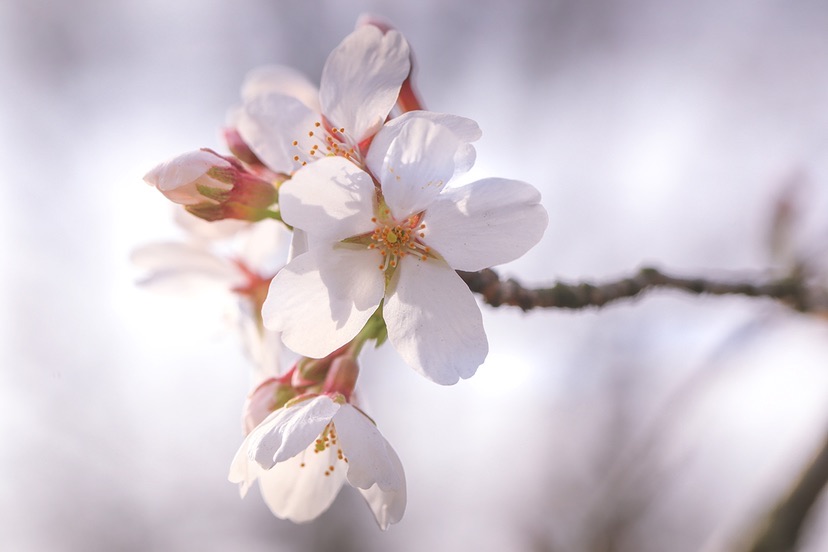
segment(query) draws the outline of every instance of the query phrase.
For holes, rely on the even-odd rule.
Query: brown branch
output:
[[[810,311],[824,305],[822,301],[816,301],[814,293],[806,287],[803,279],[796,276],[775,279],[760,283],[748,282],[726,282],[703,278],[686,278],[667,275],[654,268],[646,267],[641,269],[633,276],[602,284],[581,283],[569,284],[560,282],[545,288],[527,288],[514,279],[501,280],[497,273],[490,269],[474,272],[457,271],[472,291],[481,295],[484,302],[495,307],[506,305],[519,307],[524,311],[540,308],[582,309],[589,307],[600,307],[619,300],[633,298],[646,291],[657,289],[673,289],[695,294],[726,295],[740,295],[752,297],[765,297],[780,301],[799,311]]]
[[[747,547],[743,548],[746,552],[778,552],[795,550],[803,527],[815,503],[828,482],[828,434],[826,434],[820,449],[810,463],[798,477],[791,487],[775,507],[760,523],[753,539]]]

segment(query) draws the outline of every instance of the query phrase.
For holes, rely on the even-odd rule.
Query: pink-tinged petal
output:
[[[353,339],[377,308],[384,294],[384,273],[378,269],[378,255],[361,247],[353,249],[342,246],[318,247],[296,258],[280,271],[272,281],[262,312],[265,327],[274,331],[281,331],[284,344],[296,353],[313,358],[321,358]]]
[[[297,98],[277,93],[270,93],[256,98],[244,105],[242,111],[238,113],[237,130],[244,141],[260,160],[272,170],[281,173],[290,173],[301,166],[301,162],[310,156],[306,153],[320,141],[307,135],[316,128],[315,123],[320,121],[320,115],[309,108]],[[299,162],[293,158],[300,155]],[[294,141],[298,142],[297,146],[292,145]]]
[[[476,153],[471,143],[479,139],[482,133],[477,123],[470,119],[454,115],[422,111],[411,111],[389,121],[378,131],[373,140],[366,156],[366,164],[374,174],[379,174],[382,169],[391,145],[397,138],[406,126],[413,120],[425,120],[446,128],[456,136],[459,146],[454,156],[455,175],[469,170],[474,163]]]
[[[259,475],[260,488],[263,499],[273,514],[280,519],[287,519],[296,523],[302,523],[313,520],[330,507],[344,483],[346,475],[346,464],[338,460],[335,450],[331,448],[315,453],[311,447],[292,458],[280,463]],[[334,471],[329,470],[330,466],[334,466]]]
[[[371,177],[352,163],[341,157],[326,157],[297,171],[292,178],[282,185],[279,192],[280,211],[285,222],[308,233],[311,237],[317,236],[327,240],[337,241],[371,231],[376,226],[371,220],[374,212],[375,188]]]
[[[388,444],[387,451],[388,455],[400,475],[401,485],[393,489],[384,490],[375,485],[368,489],[359,489],[372,511],[378,524],[382,530],[386,530],[390,525],[399,522],[403,517],[406,506],[407,495],[403,469],[401,462],[393,449]]]
[[[310,446],[322,432],[340,408],[340,405],[334,402],[327,396],[318,396],[289,407],[276,410],[251,432],[246,440],[248,449],[248,458],[255,461],[264,469],[269,470],[275,465],[295,456]]]
[[[196,150],[179,155],[162,163],[155,167],[144,176],[145,182],[156,187],[163,191],[170,191],[183,184],[196,180],[204,175],[209,170],[214,167],[225,168],[230,168],[232,164],[212,152],[201,150]]]
[[[520,181],[492,178],[478,181],[465,186],[446,190],[428,209],[423,220],[425,226],[423,241],[443,257],[450,266],[458,270],[474,271],[510,261],[520,257],[540,240],[547,226],[548,218],[546,211],[539,203],[541,195],[533,186]]]
[[[370,489],[374,484],[385,490],[398,488],[404,483],[402,470],[398,470],[393,458],[388,453],[390,446],[371,420],[353,406],[346,404],[341,407],[334,420],[337,434],[343,451],[348,460],[348,481],[352,486],[363,489]]]
[[[205,187],[210,189],[226,191],[231,189],[232,185],[215,179],[207,175],[211,168],[228,169],[232,167],[229,162],[210,151],[198,150],[180,155],[156,166],[144,176],[144,181],[155,187],[173,202],[184,205],[192,205],[204,202],[209,200],[202,195],[198,188]]]
[[[372,135],[380,128],[396,102],[400,87],[410,71],[409,47],[402,35],[396,31],[390,31],[384,34],[375,26],[363,26],[354,31],[329,56],[322,73],[320,88],[320,99],[323,113],[332,124],[345,129],[345,133],[358,143]]]
[[[242,101],[248,103],[259,97],[272,93],[276,93],[286,96],[290,96],[299,100],[316,113],[320,112],[318,88],[309,81],[304,74],[288,66],[270,65],[256,68],[252,70],[245,76],[241,90]]]
[[[456,272],[443,262],[432,258],[422,261],[412,256],[403,258],[393,277],[384,303],[383,314],[387,326],[389,340],[403,359],[415,370],[436,383],[447,385],[455,384],[459,379],[471,377],[488,354],[488,344],[482,322],[482,316],[471,292]]]
[[[384,197],[394,216],[399,220],[422,211],[434,200],[454,173],[454,155],[461,145],[454,134],[447,129],[424,119],[412,119],[401,131],[395,140],[391,143],[382,168],[374,173],[380,180]]]

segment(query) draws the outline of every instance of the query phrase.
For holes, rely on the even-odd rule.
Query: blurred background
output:
[[[12,551],[366,551],[479,550],[680,552],[725,550],[772,505],[820,445],[828,420],[828,326],[821,318],[799,315],[767,300],[698,297],[665,291],[599,310],[531,312],[482,307],[492,352],[475,377],[448,388],[431,384],[403,365],[389,346],[365,354],[361,383],[366,407],[404,462],[410,494],[404,521],[381,533],[359,495],[346,487],[330,510],[310,525],[275,520],[254,489],[243,501],[225,476],[241,439],[240,412],[249,381],[249,364],[217,305],[154,294],[136,286],[130,252],[147,243],[179,237],[168,202],[141,179],[159,161],[203,146],[225,151],[218,132],[248,70],[269,62],[295,66],[317,81],[327,56],[366,11],[388,18],[404,33],[418,56],[418,88],[428,108],[474,118],[483,129],[475,175],[520,178],[540,188],[551,222],[543,241],[525,257],[499,270],[528,284],[617,278],[647,263],[681,274],[728,278],[782,275],[793,257],[828,267],[828,161],[828,4],[818,0],[604,0],[319,1],[1,0],[0,13],[0,111],[2,314],[0,321],[0,549]],[[828,512],[820,502],[803,537],[802,551],[828,550]],[[772,232],[781,199],[796,197],[795,226]]]

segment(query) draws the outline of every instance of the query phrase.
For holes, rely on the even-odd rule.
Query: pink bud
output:
[[[144,180],[149,184],[154,186],[171,201],[184,205],[193,205],[205,202],[205,198],[199,189],[208,189],[226,192],[232,189],[232,184],[218,180],[209,174],[212,169],[217,168],[226,170],[232,168],[232,164],[220,156],[211,151],[199,150],[186,153],[160,164],[145,175]],[[207,200],[213,203],[218,203],[214,200]]]
[[[278,213],[269,209],[278,200],[278,193],[275,186],[247,170],[237,159],[222,157],[208,148],[179,156],[156,167],[145,176],[145,181],[157,187],[163,194],[174,202],[184,205],[189,212],[205,220],[214,221],[228,218],[254,222],[269,218],[280,219]]]
[[[370,25],[379,28],[384,34],[393,29],[395,28],[390,22],[390,21],[380,16],[373,14],[365,13],[360,16],[357,21],[356,27],[366,26]]]
[[[243,429],[245,436],[256,427],[269,415],[274,411],[282,407],[291,399],[296,396],[296,391],[282,378],[271,378],[261,383],[257,388],[248,395],[243,408]]]
[[[349,401],[356,384],[359,372],[359,367],[357,361],[353,358],[349,356],[340,356],[333,360],[323,385],[323,392],[329,394],[340,393]]]

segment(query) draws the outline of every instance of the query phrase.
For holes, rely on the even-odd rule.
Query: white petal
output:
[[[294,228],[292,235],[290,246],[287,258],[288,263],[293,260],[293,259],[309,250],[308,239],[307,233],[303,230],[299,228]]]
[[[313,443],[322,432],[340,408],[340,405],[334,402],[327,396],[319,396],[289,407],[276,410],[251,432],[247,439],[248,458],[255,461],[266,470],[281,462],[293,457]]]
[[[249,226],[246,231],[239,233],[236,237],[238,244],[238,257],[249,267],[255,270],[260,274],[273,274],[284,265],[288,251],[291,235],[280,221],[265,219]]]
[[[334,425],[344,453],[348,460],[348,481],[352,486],[363,489],[368,489],[376,484],[383,490],[398,489],[403,482],[404,475],[388,454],[389,445],[372,421],[351,405],[346,404],[341,407],[334,420]]]
[[[384,34],[375,26],[363,26],[354,31],[331,53],[323,70],[320,86],[320,99],[323,113],[332,124],[345,129],[345,133],[354,139],[357,143],[374,134],[381,126],[396,102],[401,85],[410,72],[409,49],[408,44],[399,32],[392,30]]]
[[[263,499],[275,516],[298,523],[310,521],[329,508],[341,488],[346,476],[346,463],[338,461],[334,447],[315,453],[311,447],[294,457],[276,465],[272,469],[262,472],[259,476],[260,489]],[[330,471],[329,466],[334,466],[334,470]]]
[[[412,119],[391,144],[383,165],[379,172],[374,173],[380,180],[384,197],[394,216],[399,220],[423,210],[434,200],[454,173],[454,154],[461,145],[454,134],[447,129],[424,119]]]
[[[402,464],[394,451],[389,444],[386,451],[401,475],[401,486],[394,489],[384,490],[375,485],[368,489],[359,489],[374,514],[376,520],[382,530],[386,530],[391,524],[399,522],[404,515],[407,497],[406,488]]]
[[[252,315],[240,316],[238,322],[238,327],[245,349],[253,364],[250,374],[251,383],[254,388],[267,379],[275,377],[282,373],[283,346],[280,334],[262,328],[258,312]]]
[[[246,75],[241,88],[241,95],[244,102],[248,103],[259,97],[272,93],[276,93],[298,99],[314,112],[320,112],[319,101],[319,95],[317,87],[309,81],[305,75],[289,66],[271,65],[255,68]]]
[[[404,360],[415,370],[431,380],[444,385],[454,384],[461,378],[467,378],[473,375],[488,353],[488,345],[482,322],[482,316],[471,292],[459,276],[446,263],[430,258],[424,262],[411,255],[403,258],[392,279],[384,305],[383,312],[387,327],[389,340]]]
[[[373,140],[366,156],[366,163],[372,172],[379,174],[384,164],[391,145],[407,125],[413,120],[418,119],[432,122],[449,130],[455,135],[460,145],[454,155],[455,175],[467,171],[473,165],[475,158],[475,151],[471,143],[479,139],[482,133],[477,123],[470,119],[454,115],[422,111],[411,111],[389,121],[378,131]]]
[[[276,93],[271,93],[258,97],[245,104],[238,118],[238,131],[243,140],[258,157],[272,170],[281,173],[289,173],[300,167],[305,155],[317,141],[309,137],[308,132],[317,128],[313,125],[320,120],[320,115],[294,97]],[[300,155],[299,163],[293,159],[295,155]],[[298,146],[293,146],[293,141],[298,141]]]
[[[188,292],[203,285],[214,286],[228,291],[245,283],[245,276],[232,264],[200,246],[183,243],[157,243],[140,247],[132,252],[131,259],[135,265],[146,270],[147,274],[140,280],[140,284],[156,290],[176,292]]]
[[[335,241],[372,231],[375,225],[371,220],[374,212],[375,188],[371,177],[352,163],[341,157],[327,157],[305,167],[295,173],[293,177],[282,185],[279,192],[280,211],[285,222],[310,234]]]
[[[455,269],[474,271],[513,260],[521,256],[540,240],[547,226],[548,218],[546,211],[539,203],[541,194],[531,185],[519,181],[491,178],[460,187],[446,190],[427,210],[423,221],[426,226],[423,241],[435,250]]]
[[[249,434],[236,453],[232,462],[228,477],[229,482],[240,484],[240,493],[241,497],[245,496],[251,485],[257,478],[262,471],[258,464],[250,461],[248,456]]]
[[[363,248],[357,250],[339,247],[319,247],[297,257],[278,273],[272,281],[262,311],[265,327],[275,331],[281,331],[284,344],[297,353],[309,357],[320,358],[332,352],[355,337],[379,305],[384,293],[384,273],[378,269],[378,255]]]

